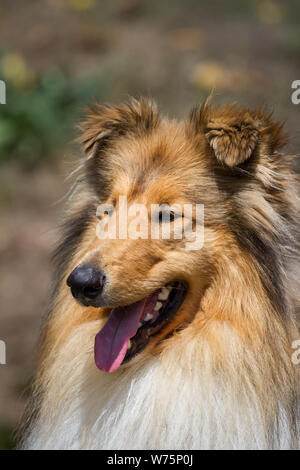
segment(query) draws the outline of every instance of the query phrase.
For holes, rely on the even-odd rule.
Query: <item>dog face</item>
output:
[[[191,322],[198,311],[203,292],[213,283],[225,255],[234,256],[239,236],[246,229],[242,221],[245,211],[252,217],[253,197],[258,201],[269,179],[270,156],[283,142],[280,126],[272,124],[269,117],[258,111],[252,113],[232,106],[215,110],[206,105],[194,110],[187,121],[179,123],[160,118],[155,106],[145,100],[118,107],[98,107],[91,111],[81,128],[83,145],[86,153],[85,172],[83,180],[84,192],[79,191],[76,200],[85,201],[89,211],[89,217],[75,250],[76,254],[70,261],[67,283],[75,299],[84,306],[96,308],[107,317],[106,324],[96,337],[95,348],[96,365],[102,370],[112,371],[160,345],[162,340]],[[204,216],[201,220],[203,243],[195,249],[189,249],[186,235],[176,236],[177,228],[188,226],[194,235],[198,226],[197,206],[204,207]],[[114,237],[99,237],[99,225],[112,227]],[[140,227],[143,223],[143,234],[130,236],[130,227]],[[170,232],[168,238],[161,235],[164,229]],[[187,215],[182,209],[187,206],[191,209]],[[127,228],[123,227],[125,215]],[[158,236],[152,237],[153,229]],[[99,206],[104,210],[96,212]]]

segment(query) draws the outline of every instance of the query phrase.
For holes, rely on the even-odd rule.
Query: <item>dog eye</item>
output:
[[[114,208],[111,208],[111,209],[104,211],[104,215],[107,216],[111,216],[114,211]]]
[[[112,208],[107,209],[100,213],[97,213],[98,218],[101,220],[104,218],[109,217],[113,214],[114,210],[113,206]]]
[[[178,214],[177,214],[173,211],[160,211],[158,217],[158,219],[159,223],[166,222],[172,222],[182,216]]]
[[[172,211],[170,211],[170,222],[174,221],[176,217],[176,214]]]

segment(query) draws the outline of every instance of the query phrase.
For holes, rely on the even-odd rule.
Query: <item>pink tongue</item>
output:
[[[103,371],[112,372],[116,370],[121,364],[126,354],[129,339],[133,337],[137,332],[139,323],[144,318],[146,314],[152,312],[156,302],[158,293],[156,292],[145,299],[125,307],[120,307],[113,309],[105,325],[100,332],[96,335],[95,342],[95,362],[98,368]]]

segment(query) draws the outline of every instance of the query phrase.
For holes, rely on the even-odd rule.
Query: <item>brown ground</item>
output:
[[[32,0],[28,2],[2,0],[0,10],[1,49],[7,52],[16,52],[24,57],[29,66],[38,73],[43,73],[55,65],[73,75],[82,75],[99,71],[107,75],[109,86],[105,91],[106,100],[121,101],[129,94],[152,94],[170,114],[183,115],[189,108],[215,85],[215,102],[220,103],[236,99],[245,104],[267,103],[274,108],[276,117],[287,119],[287,126],[293,137],[288,144],[291,151],[299,150],[300,138],[298,130],[300,108],[292,104],[290,98],[292,81],[300,78],[300,56],[298,14],[293,8],[294,2],[254,1],[205,2],[205,8],[200,1],[146,2],[135,0],[91,2],[95,7],[80,12],[73,6],[87,4],[87,0]],[[67,148],[58,164],[49,163],[27,172],[20,169],[18,163],[0,168],[0,251],[1,255],[0,276],[0,338],[7,343],[7,365],[0,367],[0,448],[9,445],[1,435],[1,426],[16,426],[27,398],[23,391],[32,374],[35,348],[41,317],[49,290],[50,271],[49,257],[57,236],[55,229],[62,202],[57,203],[69,187],[63,180],[71,169],[64,161],[72,161],[71,150],[66,141]]]

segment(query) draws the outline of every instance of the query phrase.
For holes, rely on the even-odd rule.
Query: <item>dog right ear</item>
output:
[[[85,153],[87,159],[91,159],[104,147],[113,139],[130,133],[137,135],[149,132],[159,124],[160,119],[156,105],[147,98],[142,98],[138,100],[132,99],[129,103],[118,106],[104,105],[96,104],[93,108],[88,109],[86,117],[78,126],[81,134],[78,140],[83,146]]]
[[[285,135],[282,130],[282,124],[271,122],[271,114],[266,113],[261,109],[257,109],[252,111],[242,108],[237,107],[233,104],[218,108],[214,108],[205,103],[200,107],[194,108],[190,116],[188,129],[207,146],[213,157],[212,162],[216,162],[224,167],[233,168],[242,165],[256,155],[258,161],[263,160],[265,155],[271,155],[285,144]]]

